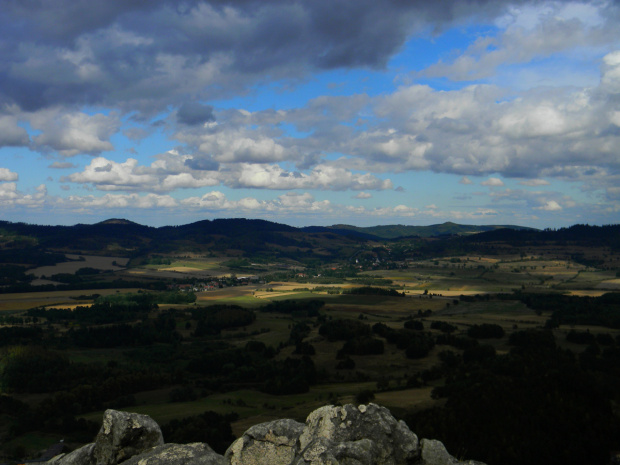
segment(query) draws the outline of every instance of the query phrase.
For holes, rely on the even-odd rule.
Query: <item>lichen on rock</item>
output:
[[[103,424],[96,438],[93,454],[97,465],[116,465],[151,448],[164,443],[160,427],[152,418],[146,415],[124,412],[110,409],[105,411],[103,419]]]

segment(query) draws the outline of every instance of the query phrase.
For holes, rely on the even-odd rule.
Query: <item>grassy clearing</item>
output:
[[[228,270],[220,264],[225,260],[211,259],[207,260],[195,259],[188,259],[186,260],[175,260],[171,261],[170,265],[154,264],[143,265],[139,268],[162,270],[187,269],[192,270]]]

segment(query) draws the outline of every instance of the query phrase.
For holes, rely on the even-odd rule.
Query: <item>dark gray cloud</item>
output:
[[[59,44],[69,44],[82,34],[107,26],[118,20],[122,15],[130,12],[150,10],[164,2],[160,0],[104,0],[100,1],[84,0],[5,0],[0,6],[1,18],[0,23],[3,27],[4,32],[12,35],[18,39],[28,38],[32,40],[52,41]]]
[[[7,0],[0,3],[0,103],[16,103],[24,110],[35,110],[56,105],[103,105],[131,112],[154,114],[172,105],[176,106],[187,100],[219,98],[245,91],[252,85],[267,79],[298,78],[313,70],[349,67],[382,68],[404,43],[409,34],[427,29],[429,19],[437,27],[473,15],[494,15],[507,3],[482,0],[465,2],[454,0],[442,2],[391,0],[304,0],[293,2],[274,0],[220,1],[118,0]],[[194,115],[181,112],[181,119],[194,121]]]
[[[213,113],[213,107],[209,105],[205,105],[195,102],[189,102],[181,105],[181,106],[177,112],[177,119],[179,123],[190,125],[200,125],[209,122],[215,121],[215,117]]]
[[[75,168],[79,165],[69,162],[55,162],[50,165],[47,167],[54,169],[70,169]]]
[[[215,161],[210,157],[206,156],[201,157],[194,157],[190,158],[185,161],[185,166],[193,170],[206,171],[217,171],[219,168],[219,163]]]

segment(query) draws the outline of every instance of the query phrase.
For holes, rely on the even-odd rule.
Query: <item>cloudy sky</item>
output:
[[[148,225],[183,224],[203,219],[238,217],[261,218],[297,226],[345,223],[358,225],[397,224],[427,225],[449,221],[468,224],[518,224],[539,227],[618,223],[620,218],[620,2],[363,0],[1,0],[0,5],[0,219],[41,224],[92,223],[117,216]]]

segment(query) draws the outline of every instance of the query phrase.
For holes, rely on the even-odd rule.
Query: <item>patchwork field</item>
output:
[[[405,349],[372,331],[368,337],[383,340],[384,350],[379,354],[341,354],[346,340],[330,340],[319,331],[325,322],[347,320],[372,327],[377,326],[400,332],[413,318],[434,341],[445,334],[436,324],[448,324],[454,336],[465,337],[474,325],[498,325],[504,332],[503,337],[481,340],[481,345],[490,346],[497,355],[510,353],[509,336],[516,331],[543,327],[552,312],[533,310],[518,300],[480,299],[461,300],[459,296],[473,296],[520,291],[597,297],[620,286],[615,270],[599,270],[563,259],[544,259],[536,255],[452,257],[406,262],[406,267],[367,271],[345,277],[308,278],[287,265],[272,265],[279,272],[278,279],[265,282],[264,275],[249,284],[196,292],[196,303],[161,304],[122,326],[124,331],[139,328],[132,337],[154,338],[143,347],[131,340],[125,345],[88,348],[89,324],[72,321],[39,327],[55,332],[48,340],[50,344],[83,330],[87,335],[77,340],[85,346],[71,346],[71,339],[63,339],[54,349],[75,366],[96,366],[98,370],[126,369],[124,380],[133,380],[136,372],[145,377],[160,371],[170,372],[170,378],[154,386],[138,383],[131,396],[119,395],[122,409],[151,415],[160,424],[210,411],[222,414],[235,413],[239,417],[231,425],[236,436],[254,424],[279,418],[293,418],[301,422],[313,409],[329,403],[356,402],[356,396],[369,391],[377,402],[396,412],[416,412],[445,403],[431,396],[433,389],[446,384],[446,375],[432,375],[444,363],[446,350],[461,358],[465,350],[444,342],[435,344],[423,357],[409,357]],[[70,262],[31,270],[37,277],[74,272],[85,267],[113,271],[112,276],[153,282],[153,278],[169,279],[170,288],[183,282],[193,283],[213,276],[251,276],[250,270],[226,267],[229,258],[195,257],[171,260],[169,265],[151,264],[127,267],[128,259],[73,255]],[[264,383],[241,375],[250,368],[244,364],[258,355],[246,349],[257,343],[273,349],[271,357],[261,361],[260,370],[274,369],[280,363],[302,357],[292,335],[295,327],[307,325],[302,341],[312,348],[307,355],[316,371],[316,378],[305,393],[273,395],[265,392]],[[19,315],[34,307],[52,307],[70,309],[93,302],[92,294],[107,295],[145,293],[143,288],[0,294],[0,315]],[[217,304],[237,305],[254,311],[255,320],[196,336],[199,322],[194,310]],[[558,346],[580,354],[586,346],[566,340],[570,330],[613,339],[620,335],[620,330],[586,325],[561,325],[553,330]],[[299,306],[317,299],[324,302],[319,315],[265,312],[260,308],[271,303],[295,300]],[[230,358],[213,377],[209,369],[189,369],[211,351]],[[367,282],[372,286],[395,291],[402,295],[360,295],[347,293]],[[118,399],[99,403],[95,409],[82,411],[76,416],[100,423],[104,407],[115,406]],[[15,396],[32,406],[49,399],[48,394],[25,392]],[[39,435],[24,437],[22,443],[34,448],[44,443]],[[175,390],[191,389],[192,399],[172,400]],[[176,338],[157,340],[162,329],[176,332]],[[100,332],[113,324],[107,323],[97,328]],[[251,373],[258,378],[264,373],[257,371]],[[343,368],[345,358],[350,366]]]
[[[59,263],[53,266],[48,266],[40,267],[30,270],[29,273],[40,278],[43,276],[51,276],[55,274],[66,273],[73,274],[81,268],[91,268],[99,270],[117,271],[121,270],[125,267],[129,260],[128,258],[118,257],[109,257],[82,255],[67,254],[66,256],[70,261]]]

